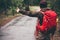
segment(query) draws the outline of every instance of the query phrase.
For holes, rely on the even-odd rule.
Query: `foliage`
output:
[[[22,1],[24,0],[0,0],[0,13],[1,15],[1,11],[2,13],[3,11],[5,15],[9,14],[8,11],[11,10],[13,10],[11,12],[14,16],[14,14],[16,7],[20,6],[18,7],[22,6]],[[6,12],[4,12],[4,11],[5,11]]]
[[[23,1],[25,5],[39,5],[40,0],[25,0]]]
[[[6,11],[9,10],[7,9],[12,10],[12,14],[14,10],[15,11],[17,6],[18,7],[20,8],[23,7],[23,3],[25,5],[39,5],[39,2],[42,0],[0,0],[0,12],[3,11],[1,12],[5,11],[5,14],[9,12]],[[60,13],[60,7],[59,3],[60,5],[60,0],[45,0],[48,2],[48,6],[55,10],[59,13]]]

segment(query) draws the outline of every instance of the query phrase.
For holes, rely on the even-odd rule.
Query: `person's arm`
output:
[[[40,12],[36,12],[32,13],[31,11],[22,10],[18,11],[22,14],[27,15],[33,17],[37,17],[39,13]]]

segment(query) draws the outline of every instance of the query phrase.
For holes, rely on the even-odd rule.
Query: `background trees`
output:
[[[24,0],[0,0],[0,14],[4,13],[5,15],[12,14],[14,15],[14,12],[16,8],[17,7],[22,5],[22,1]]]
[[[35,6],[40,4],[38,3],[42,0],[0,0],[0,10],[0,14],[3,14],[1,12],[4,12],[5,15],[11,14],[14,15],[14,13],[17,7],[22,8],[26,6],[26,5],[30,6],[29,5],[33,6],[34,4]],[[60,7],[59,3],[60,5],[60,0],[45,0],[48,2],[48,6],[55,10],[59,15],[60,13]],[[9,13],[10,12],[12,13]]]

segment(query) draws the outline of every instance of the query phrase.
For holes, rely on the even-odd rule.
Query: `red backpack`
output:
[[[56,27],[57,23],[56,21],[57,15],[55,12],[56,11],[49,10],[45,11],[42,24],[41,26],[39,22],[38,23],[37,28],[42,31],[47,31],[47,30],[52,28],[55,27]]]

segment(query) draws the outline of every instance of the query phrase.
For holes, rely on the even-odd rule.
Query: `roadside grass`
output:
[[[38,6],[29,6],[29,7],[31,11],[35,11],[40,7]]]
[[[17,14],[13,16],[11,15],[7,16],[9,17],[4,16],[3,18],[0,18],[0,27],[1,27],[13,19],[19,16],[22,16],[19,14]]]

